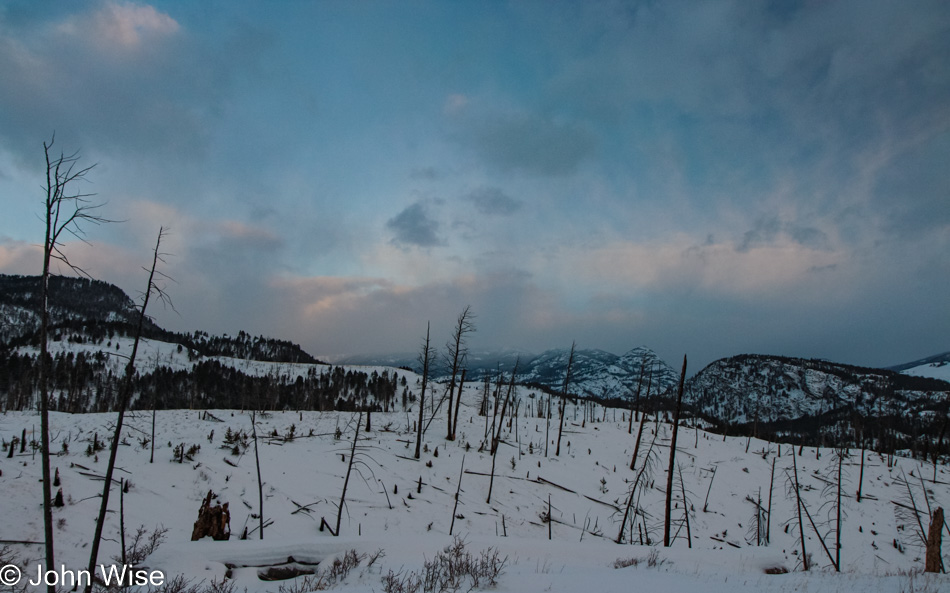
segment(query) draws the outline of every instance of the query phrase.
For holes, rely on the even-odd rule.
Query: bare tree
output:
[[[419,359],[423,366],[422,381],[422,386],[419,398],[419,416],[417,430],[417,440],[415,452],[415,458],[419,460],[421,452],[421,444],[423,433],[423,420],[425,393],[426,392],[430,365],[433,354],[433,351],[430,345],[430,324],[427,322],[427,331],[425,341]]]
[[[455,394],[456,380],[460,367],[464,362],[468,351],[465,342],[466,335],[475,331],[473,320],[475,316],[471,311],[471,307],[467,305],[459,315],[450,341],[446,344],[447,354],[446,358],[451,364],[452,372],[450,382],[448,400],[448,415],[447,440],[454,440],[455,436],[458,418],[458,409],[461,397],[461,386],[459,387],[454,414],[453,413],[453,398]]]
[[[632,434],[632,426],[635,419],[635,414],[639,416],[639,403],[644,372],[645,364],[645,360],[642,360],[641,363],[636,394],[635,395],[634,406],[630,411],[630,416],[628,424],[628,434]]]
[[[75,187],[79,182],[86,181],[86,176],[95,165],[79,167],[79,152],[67,156],[62,152],[58,157],[51,151],[56,139],[54,134],[49,142],[43,144],[46,163],[46,179],[44,207],[45,231],[41,296],[41,321],[39,379],[41,394],[41,437],[42,485],[45,543],[45,557],[47,570],[54,570],[54,538],[52,514],[49,427],[48,343],[49,319],[50,267],[54,259],[80,275],[88,276],[83,269],[70,262],[63,250],[65,233],[85,242],[85,235],[82,227],[84,223],[97,224],[110,221],[97,214],[97,209],[102,205],[93,203],[88,199],[94,195],[76,191]],[[54,593],[55,587],[49,584],[48,593]]]
[[[263,491],[258,448],[258,437],[256,429],[256,409],[252,409],[251,414],[252,434],[254,445],[256,473],[257,474],[259,501],[259,539],[264,540],[264,528],[265,526],[263,508]]]
[[[577,343],[573,341],[567,365],[564,384],[561,395],[561,402],[559,426],[558,437],[556,449],[556,456],[560,455],[561,441],[567,400],[575,349]]]
[[[494,432],[494,426],[490,453],[492,457],[492,464],[491,468],[489,489],[486,502],[490,504],[495,472],[495,463],[497,455],[498,447],[501,441],[501,434],[504,424],[504,417],[510,401],[515,382],[519,362],[521,358],[518,358],[513,369],[506,396],[504,400],[498,420],[497,433]]]
[[[160,227],[153,253],[151,268],[143,268],[149,273],[147,287],[143,294],[132,350],[127,362],[119,398],[118,416],[114,432],[105,476],[101,503],[90,554],[89,574],[95,574],[99,546],[107,512],[117,453],[120,441],[125,412],[130,401],[135,371],[135,361],[146,317],[146,310],[153,294],[167,305],[171,307],[171,302],[167,294],[155,278],[169,278],[164,274],[156,270],[159,262],[164,263],[164,255],[159,248],[166,231]],[[91,580],[85,587],[86,593],[92,590]]]
[[[343,489],[338,507],[335,530],[330,529],[332,536],[339,536],[343,509],[345,504],[345,498],[351,473],[355,463],[355,458],[359,437],[360,427],[362,423],[362,411],[360,411],[356,420],[353,441],[351,446],[350,457],[347,470],[344,481]],[[322,531],[324,527],[330,528],[325,518],[321,518],[320,530]]]
[[[792,452],[793,468],[793,481],[789,480],[789,488],[793,489],[796,499],[796,510],[797,520],[802,551],[802,565],[804,571],[809,571],[809,566],[805,543],[804,528],[802,513],[802,503],[800,491],[801,490],[798,478],[796,455],[793,448]]]
[[[640,417],[639,426],[633,454],[631,461],[630,468],[632,471],[636,469],[636,463],[646,419],[646,412],[641,412]],[[651,369],[647,385],[646,396],[648,399],[652,385],[652,379],[653,371]],[[638,404],[636,408],[640,408]]]
[[[684,358],[678,390],[678,395],[674,414],[671,441],[666,493],[664,529],[664,547],[670,547],[670,529],[672,494],[675,464],[675,457],[679,424],[687,363],[687,359],[684,354]]]

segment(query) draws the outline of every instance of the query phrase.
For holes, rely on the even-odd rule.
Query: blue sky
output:
[[[950,5],[940,1],[736,2],[70,2],[0,1],[0,272],[38,274],[44,141],[56,132],[56,146],[97,165],[88,177],[106,216],[127,222],[86,229],[90,244],[70,243],[66,252],[93,275],[134,293],[145,280],[142,270],[160,224],[170,228],[167,273],[178,281],[168,287],[179,313],[155,310],[157,321],[172,329],[262,333],[296,341],[317,356],[415,350],[430,319],[438,342],[466,304],[478,315],[473,347],[539,350],[571,344],[621,353],[642,343],[672,361],[687,352],[696,367],[738,353],[773,353],[871,365],[895,364],[950,349]]]

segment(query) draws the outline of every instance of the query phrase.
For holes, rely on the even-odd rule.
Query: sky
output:
[[[42,270],[44,141],[94,167],[81,187],[114,223],[83,226],[85,243],[70,236],[62,250],[92,276],[139,294],[160,226],[170,231],[162,247],[173,309],[149,310],[169,330],[236,334],[240,330],[291,340],[318,356],[417,351],[430,321],[434,344],[447,342],[457,315],[469,304],[476,316],[471,348],[536,351],[576,344],[618,353],[646,344],[671,363],[688,354],[692,371],[720,358],[747,352],[816,358],[869,366],[894,365],[950,349],[950,4],[940,0],[541,2],[446,1],[432,2],[36,2],[0,0],[0,273],[37,274]]]

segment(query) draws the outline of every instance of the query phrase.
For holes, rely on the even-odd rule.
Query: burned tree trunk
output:
[[[423,433],[424,409],[425,395],[429,373],[429,367],[432,354],[432,350],[430,346],[430,326],[427,321],[427,332],[426,337],[420,357],[423,367],[421,392],[419,398],[419,416],[417,430],[417,437],[414,458],[420,460]]]
[[[672,492],[678,429],[679,424],[687,363],[687,359],[684,354],[683,364],[679,386],[676,406],[673,419],[673,424],[671,441],[666,494],[664,529],[664,547],[670,547],[670,528],[671,514]]]
[[[564,386],[561,395],[561,404],[558,436],[555,456],[560,456],[561,441],[563,430],[564,418],[566,411],[566,407],[569,387],[570,383],[572,366],[576,343],[572,341],[572,345],[566,370]]]
[[[211,505],[214,494],[210,489],[199,509],[198,518],[194,524],[191,541],[196,541],[208,536],[220,541],[228,540],[230,536],[229,514],[228,503]]]
[[[942,531],[944,523],[944,512],[942,506],[933,513],[930,525],[926,548],[925,567],[925,572],[931,572],[938,573],[942,570],[941,547]]]

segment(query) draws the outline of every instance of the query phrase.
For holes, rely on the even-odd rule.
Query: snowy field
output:
[[[794,447],[745,438],[727,438],[686,427],[679,431],[671,548],[662,547],[664,504],[671,426],[651,419],[644,424],[636,470],[629,469],[639,427],[618,410],[594,409],[597,421],[583,420],[583,408],[567,408],[561,455],[556,457],[557,415],[552,419],[545,456],[546,419],[537,417],[537,399],[522,387],[518,421],[504,426],[491,483],[492,459],[485,447],[486,418],[475,414],[482,391],[466,388],[455,441],[446,441],[445,406],[427,429],[421,461],[413,459],[417,408],[373,414],[371,431],[361,428],[338,538],[320,529],[322,517],[333,527],[350,457],[357,413],[278,411],[256,417],[263,490],[264,540],[258,530],[258,491],[253,440],[226,445],[225,433],[251,433],[251,416],[239,411],[162,410],[157,415],[154,463],[149,463],[152,414],[138,412],[127,418],[115,476],[132,483],[123,501],[126,544],[137,529],[166,529],[162,544],[140,566],[205,583],[228,581],[239,591],[307,591],[313,580],[264,581],[259,577],[272,567],[294,566],[321,572],[354,549],[361,563],[328,585],[332,591],[387,591],[386,575],[405,579],[454,541],[450,528],[472,554],[493,551],[506,563],[493,590],[502,591],[818,591],[949,591],[947,575],[922,575],[923,551],[920,530],[930,527],[927,507],[950,506],[949,468],[899,457],[891,468],[885,457],[867,452],[862,479],[860,451],[850,450],[842,466],[841,574],[834,573],[836,452],[807,447],[795,457],[804,504],[815,524],[804,518],[805,545],[813,570],[803,573],[794,491],[789,488]],[[54,510],[56,558],[72,571],[86,567],[108,453],[86,454],[93,441],[109,439],[115,414],[51,414],[53,469],[59,471],[66,506]],[[29,447],[8,459],[6,446],[0,459],[0,540],[43,542],[39,458]],[[230,541],[189,541],[198,509],[209,490],[230,507]],[[120,499],[115,487],[98,561],[108,565],[119,555]],[[40,427],[36,413],[0,414],[0,436],[5,444]],[[35,575],[43,556],[43,545],[16,543],[7,546],[27,575]],[[631,489],[639,474],[641,483],[619,545],[617,542]],[[181,464],[172,458],[178,445],[201,448]],[[950,544],[944,544],[944,565],[950,566]],[[461,494],[451,524],[461,474]],[[639,473],[651,458],[652,472]],[[910,509],[919,508],[920,524]]]

